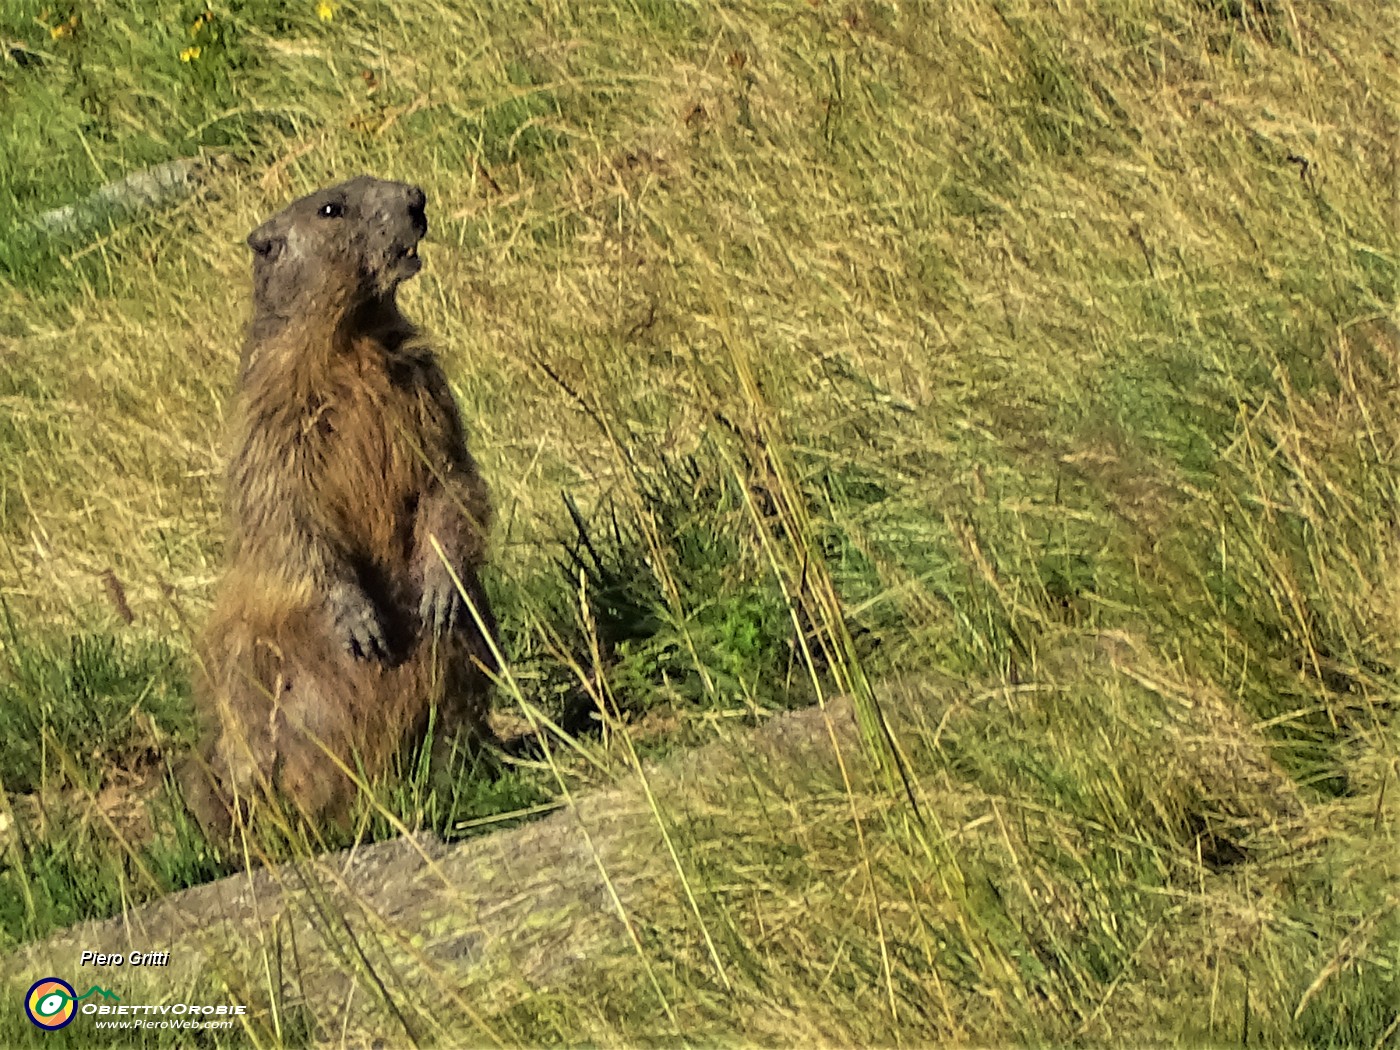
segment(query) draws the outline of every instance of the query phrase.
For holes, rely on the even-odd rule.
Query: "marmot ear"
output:
[[[257,255],[268,260],[274,260],[280,252],[285,241],[265,224],[254,230],[247,238],[248,247]]]

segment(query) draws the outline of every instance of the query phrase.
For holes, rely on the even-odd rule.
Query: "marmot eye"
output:
[[[339,202],[328,202],[321,207],[318,212],[319,216],[325,218],[336,218],[341,217],[344,213],[344,205]]]

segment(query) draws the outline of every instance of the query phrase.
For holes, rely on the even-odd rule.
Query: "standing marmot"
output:
[[[343,819],[357,790],[345,770],[372,778],[386,771],[401,750],[422,742],[434,707],[438,739],[460,730],[486,737],[487,674],[496,668],[482,626],[494,636],[495,626],[478,577],[490,514],[487,492],[464,442],[463,425],[442,371],[396,304],[397,287],[421,268],[416,246],[427,230],[422,190],[405,184],[361,177],[304,197],[253,231],[254,313],[243,350],[227,485],[232,528],[230,564],[201,645],[205,671],[195,695],[207,738],[183,779],[188,803],[212,839],[223,839],[259,797],[278,793],[312,821]],[[454,572],[477,612],[462,603]]]

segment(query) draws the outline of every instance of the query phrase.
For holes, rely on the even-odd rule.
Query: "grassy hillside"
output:
[[[0,21],[0,516],[0,948],[221,872],[161,787],[162,765],[190,744],[190,650],[219,569],[221,430],[247,299],[246,231],[297,194],[360,171],[420,182],[430,197],[426,265],[403,299],[440,347],[500,511],[490,579],[512,662],[501,717],[548,727],[548,758],[429,797],[416,782],[383,791],[366,833],[389,834],[397,820],[468,835],[725,725],[850,691],[870,731],[871,767],[844,782],[783,789],[740,777],[662,811],[697,902],[656,901],[630,957],[596,961],[572,986],[482,1002],[475,1037],[508,1041],[849,1043],[1186,1043],[1384,1047],[1400,1041],[1400,722],[1400,553],[1397,548],[1400,33],[1384,4],[1243,0],[895,3],[565,4],[237,0],[192,4],[7,1]],[[199,161],[192,193],[153,206],[99,205],[44,219],[132,172],[181,158]],[[291,1039],[261,1013],[240,1039]]]

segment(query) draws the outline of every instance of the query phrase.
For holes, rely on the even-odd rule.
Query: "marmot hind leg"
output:
[[[348,700],[359,692],[343,669],[355,661],[310,616],[290,615],[275,642],[266,632],[250,639],[251,631],[224,633],[222,660],[211,653],[208,665],[216,675],[205,682],[200,704],[209,745],[186,762],[180,778],[188,807],[212,841],[224,844],[239,826],[262,819],[254,815],[271,803],[282,805],[288,818],[298,813],[311,824],[348,813],[355,785],[333,756],[353,754],[356,714]]]
[[[210,761],[210,756],[201,750],[188,756],[173,769],[173,778],[180,791],[188,811],[211,844],[222,845],[230,839],[233,831],[234,803]]]
[[[493,677],[498,671],[499,638],[496,621],[476,572],[470,570],[462,574],[464,589],[477,614],[464,607],[463,617],[449,636],[438,641],[435,670],[440,677],[433,692],[438,698],[431,747],[432,782],[434,789],[451,791],[452,783],[465,770],[490,776],[499,771],[493,753],[501,746],[488,718]]]

